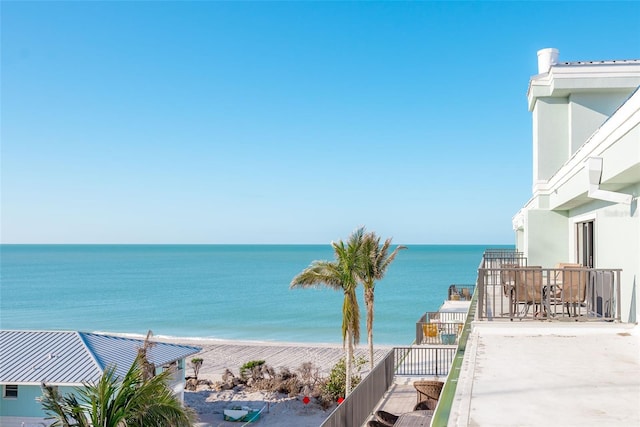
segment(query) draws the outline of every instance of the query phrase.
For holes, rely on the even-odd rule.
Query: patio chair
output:
[[[428,342],[432,342],[433,343],[436,339],[438,335],[438,325],[435,323],[424,323],[422,324],[423,334],[423,342],[428,343]]]
[[[562,282],[563,276],[562,278],[563,273],[562,269],[567,268],[583,268],[582,264],[574,263],[557,263],[555,267],[556,270],[555,275],[555,279],[560,283]]]
[[[517,275],[518,271],[516,270],[520,266],[517,264],[502,264],[500,272],[500,282],[502,286],[503,290],[504,297],[509,300],[509,304],[510,316],[513,317],[513,314],[516,310],[517,304],[515,301],[514,295]]]
[[[539,266],[532,266],[534,267],[520,268],[516,277],[516,281],[513,298],[514,304],[514,312],[518,304],[525,304],[525,309],[522,315],[526,316],[531,306],[534,306],[534,311],[537,315],[539,312],[539,308],[543,303],[542,287],[543,283],[542,268]]]
[[[399,417],[399,416],[382,410],[378,410],[374,414],[377,420],[387,427],[389,427],[393,426]]]
[[[413,385],[417,392],[417,401],[418,403],[424,400],[429,399],[438,400],[440,396],[441,391],[444,385],[444,382],[432,380],[424,380],[420,381],[415,381]]]
[[[577,309],[578,305],[584,303],[586,299],[587,269],[579,265],[565,265],[562,270],[568,270],[562,272],[562,282],[561,289],[559,292],[560,301],[563,303],[567,310],[567,314],[571,317],[569,305],[573,305],[573,317],[578,317]]]
[[[517,268],[519,268],[519,264],[503,264],[500,273],[500,281],[503,288],[503,292],[506,297],[509,297],[512,291],[516,281]]]

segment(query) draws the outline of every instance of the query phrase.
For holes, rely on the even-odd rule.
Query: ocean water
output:
[[[341,343],[342,293],[328,289],[289,289],[290,280],[315,259],[334,259],[330,245],[0,245],[0,327],[4,329],[47,329],[118,332],[144,335],[149,328],[155,335],[204,338],[313,343]],[[455,245],[411,245],[401,252],[388,270],[386,277],[376,285],[375,302],[374,343],[404,346],[411,343],[415,334],[415,323],[425,311],[435,311],[446,297],[449,284],[474,284],[482,253],[487,246]],[[362,342],[366,343],[365,310],[359,288],[362,322]]]

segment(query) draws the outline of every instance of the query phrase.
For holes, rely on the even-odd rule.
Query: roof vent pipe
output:
[[[550,70],[551,66],[558,64],[559,50],[555,48],[546,48],[540,50],[537,52],[538,60],[538,74],[546,73]]]

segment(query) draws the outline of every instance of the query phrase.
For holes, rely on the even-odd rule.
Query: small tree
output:
[[[203,359],[201,358],[192,358],[189,365],[193,370],[195,379],[198,380],[198,375],[201,367],[203,363]]]
[[[321,398],[327,404],[335,402],[338,398],[346,396],[347,371],[346,366],[345,359],[341,358],[333,367],[325,383],[321,386],[322,392]],[[354,388],[361,380],[360,371],[362,366],[366,363],[366,358],[360,357],[355,359],[353,363],[354,367],[354,371],[351,377],[351,383]]]

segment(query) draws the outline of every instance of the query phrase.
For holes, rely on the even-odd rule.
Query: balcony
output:
[[[630,370],[637,369],[638,333],[632,325],[620,324],[620,269],[592,269],[570,264],[546,268],[528,265],[527,258],[518,252],[506,250],[487,250],[479,266],[476,285],[450,285],[445,302],[438,312],[426,312],[416,323],[416,341],[411,347],[393,348],[387,356],[358,386],[326,421],[323,426],[363,425],[375,410],[411,414],[417,398],[414,382],[425,379],[446,380],[435,409],[431,414],[417,414],[420,424],[440,427],[468,425],[471,419],[481,425],[491,425],[512,418],[514,423],[525,425],[587,425],[593,416],[581,406],[584,400],[601,402],[598,418],[603,425],[624,419],[636,424],[640,413],[632,403],[640,394],[640,384],[635,378],[629,381],[629,371],[611,363],[612,358],[633,362]],[[444,335],[455,335],[454,343],[443,342]],[[548,411],[530,411],[532,407],[544,407]],[[496,406],[503,408],[498,416],[495,411]]]
[[[448,300],[453,301],[471,301],[475,287],[475,285],[459,285],[453,284],[449,286],[448,295]]]
[[[416,324],[416,337],[415,344],[422,345],[457,345],[459,335],[461,334],[466,314],[466,312],[426,312],[419,320]]]
[[[503,259],[495,257],[488,259],[484,258],[478,270],[478,320],[514,319],[521,320],[594,321],[620,321],[620,269],[600,269],[586,268],[576,264],[559,264],[553,268],[545,268],[527,265],[524,257],[518,258],[508,257]]]

